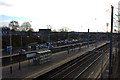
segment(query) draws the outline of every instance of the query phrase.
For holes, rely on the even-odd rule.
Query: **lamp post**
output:
[[[49,45],[48,49],[52,48],[51,47],[50,38],[50,34],[48,34],[48,43],[49,41],[48,47]]]
[[[89,47],[89,28],[88,30],[88,49]]]
[[[113,44],[112,46],[113,42],[112,40],[113,38],[113,33],[112,35],[113,31],[113,8],[115,7],[111,6],[111,27],[110,40],[110,50],[109,63],[109,80],[111,79],[112,67],[112,52]]]
[[[22,38],[22,33],[23,29],[21,27],[20,32],[21,38],[20,36],[21,40],[20,38],[21,42],[21,48],[19,52],[18,51],[19,55],[19,65],[18,69],[21,70],[21,57],[23,45]]]
[[[21,58],[21,50],[19,53],[19,70],[21,70],[21,65],[20,64],[21,60],[20,56]]]
[[[69,31],[68,33],[68,55],[69,53]]]
[[[21,32],[21,50],[22,48],[22,30]]]
[[[79,46],[79,51],[80,49],[80,33],[78,33],[79,38],[78,36]]]
[[[21,63],[20,65],[21,60],[22,48],[22,29],[21,31],[21,49],[19,53],[19,70],[21,70]]]
[[[12,75],[12,33],[10,28],[10,72]]]

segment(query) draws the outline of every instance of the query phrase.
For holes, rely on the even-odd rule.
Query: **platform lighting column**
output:
[[[88,48],[89,46],[89,28],[88,30]]]
[[[12,75],[12,33],[10,28],[10,72]]]
[[[19,53],[19,70],[21,70],[21,63],[20,65],[21,60],[22,48],[22,30],[21,32],[21,51]]]
[[[69,53],[69,31],[68,33],[68,55]]]
[[[74,46],[75,42],[73,42],[73,51],[75,51],[75,44]],[[76,35],[75,31],[74,33],[73,31],[73,35]],[[73,39],[75,40],[74,36]]]
[[[81,47],[80,40],[80,32],[79,34],[79,51]]]
[[[50,40],[51,42],[50,37],[50,33],[48,34],[48,38],[49,46],[48,44],[50,50],[51,47],[51,43]]]
[[[111,6],[111,27],[110,40],[110,50],[109,63],[109,80],[111,79],[112,67],[112,53],[113,43],[112,45],[113,41],[112,40],[113,36],[112,38],[113,34],[112,36],[113,30],[113,8],[115,7]]]
[[[21,32],[21,50],[22,48],[22,30]]]

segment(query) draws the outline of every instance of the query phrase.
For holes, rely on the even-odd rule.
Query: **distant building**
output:
[[[6,36],[10,34],[10,28],[8,27],[0,27],[0,33],[3,33],[0,35],[5,36]],[[11,30],[12,35],[18,35],[27,36],[28,34],[28,32],[22,31],[23,32],[19,31]]]
[[[49,34],[51,33],[51,29],[39,29],[39,32],[33,32],[27,31],[29,32],[23,31],[22,32],[20,31],[11,30],[12,35],[16,35],[29,36],[40,36],[45,37]],[[8,27],[0,27],[0,33],[2,33],[2,36],[6,36],[10,34],[10,28]]]
[[[40,36],[42,35],[38,32],[33,32],[34,36]]]
[[[49,34],[51,31],[51,29],[39,29],[39,33],[42,34]]]
[[[28,34],[28,32],[22,31],[15,31],[13,30],[11,31],[12,35],[18,35],[27,36]]]
[[[1,33],[2,31],[2,36],[7,36],[10,32],[10,28],[6,27],[1,27],[0,30]]]

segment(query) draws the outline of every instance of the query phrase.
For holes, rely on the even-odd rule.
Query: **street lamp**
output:
[[[111,27],[110,40],[110,50],[109,63],[109,80],[111,78],[112,68],[112,53],[113,49],[112,51],[113,47],[113,40],[112,42],[113,36],[113,11],[114,7],[112,5],[111,7]]]
[[[22,48],[22,29],[20,29],[21,37],[21,50],[19,52],[19,70],[21,70],[21,63],[20,65],[21,60]]]
[[[80,38],[80,32],[79,35],[79,51],[81,49]]]
[[[88,49],[89,47],[89,28],[88,30]]]
[[[69,31],[68,33],[68,55],[69,53]]]
[[[10,26],[10,72],[12,75],[12,31],[11,33],[12,28]],[[14,26],[14,25],[13,24],[13,26]]]
[[[21,51],[19,51],[19,71],[21,69],[21,65],[20,64],[21,60],[20,56],[21,58]]]
[[[50,34],[48,34],[48,43],[49,41],[48,46],[49,46],[48,48],[49,50],[51,46],[50,39]]]
[[[21,32],[21,50],[22,48],[22,30]]]

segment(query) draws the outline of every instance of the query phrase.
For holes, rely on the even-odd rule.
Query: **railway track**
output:
[[[96,59],[91,62],[86,68],[83,69],[82,72],[78,73],[73,80],[79,80],[79,79],[89,78],[90,76],[88,76],[92,72],[92,73],[97,71],[95,71],[95,69],[94,69],[96,66],[98,67],[101,68],[101,63],[99,64],[99,62],[101,62],[101,57],[102,57],[102,54],[105,59],[105,56],[107,55],[108,52],[108,49],[107,49],[104,51],[105,54],[103,54],[101,53]],[[91,72],[89,73],[89,72]],[[99,66],[100,66],[100,67]],[[100,70],[101,70],[101,69]],[[89,71],[89,72],[88,71]],[[96,78],[97,78],[97,77]]]
[[[109,43],[106,43],[106,44],[100,47],[93,50],[94,51],[94,50],[98,52],[93,52],[90,53],[88,52],[67,63],[63,64],[63,65],[56,68],[40,76],[34,79],[45,80],[49,80],[47,79],[51,80],[62,79],[66,79],[71,78],[72,79],[76,79],[86,70],[87,70],[88,67],[92,65],[93,62],[94,64],[95,60],[96,60],[100,57],[101,53],[99,53],[99,51],[103,50],[107,50],[106,49],[109,45]]]

